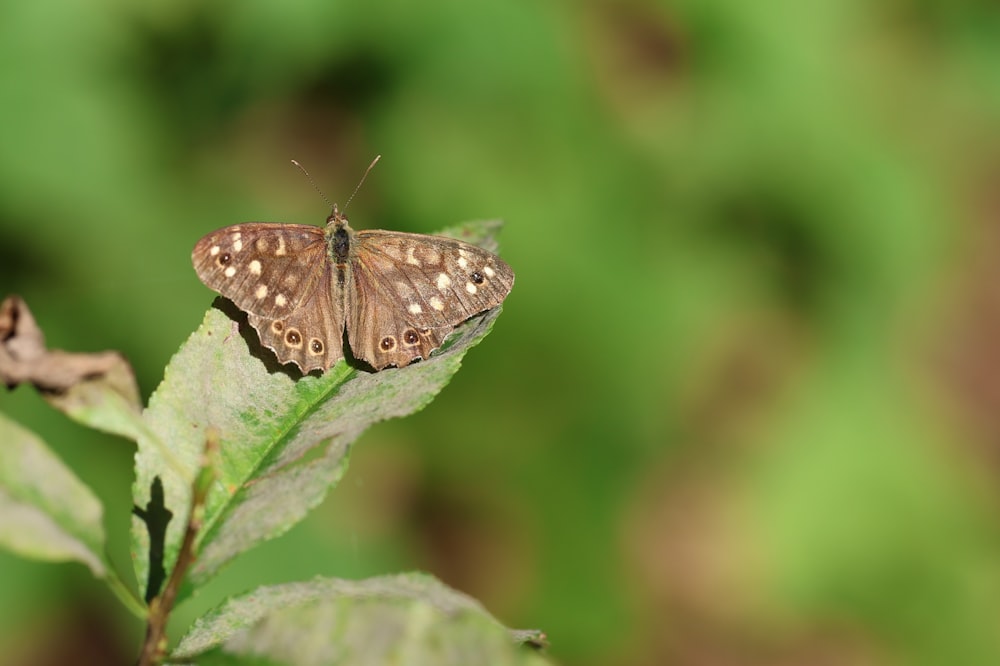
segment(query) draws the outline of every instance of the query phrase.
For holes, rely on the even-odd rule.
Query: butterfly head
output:
[[[333,204],[331,213],[329,215],[326,220],[326,234],[333,234],[337,229],[349,229],[349,223],[346,215],[339,210],[337,205]]]
[[[342,264],[347,261],[350,255],[352,231],[345,215],[339,211],[335,203],[327,220],[324,235],[331,255],[338,264]]]

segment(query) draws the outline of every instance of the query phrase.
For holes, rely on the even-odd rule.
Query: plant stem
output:
[[[187,571],[196,558],[195,547],[195,539],[203,523],[205,501],[214,476],[212,461],[218,448],[218,435],[210,431],[207,438],[200,471],[192,485],[192,497],[189,515],[181,547],[169,578],[162,592],[149,603],[146,635],[137,666],[156,666],[161,663],[167,652],[166,625]]]
[[[148,610],[141,600],[137,598],[130,588],[124,583],[115,571],[111,570],[108,574],[105,579],[114,594],[115,594],[128,610],[141,620],[146,620],[148,615]]]

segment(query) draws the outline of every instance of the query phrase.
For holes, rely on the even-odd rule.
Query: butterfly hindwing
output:
[[[248,321],[258,333],[262,345],[272,350],[281,364],[292,362],[304,373],[319,369],[325,371],[344,356],[342,346],[344,323],[343,306],[331,287],[331,271],[327,266],[306,300],[302,301],[295,310],[282,317],[269,317],[248,313]]]
[[[387,307],[384,300],[391,297],[385,292],[385,284],[373,279],[372,274],[363,267],[354,266],[352,283],[357,287],[347,292],[348,314],[347,325],[349,342],[354,356],[366,362],[377,371],[389,366],[404,367],[415,360],[427,358],[434,349],[438,348],[452,327],[444,326],[431,327],[414,324],[412,315],[404,315],[397,306]]]

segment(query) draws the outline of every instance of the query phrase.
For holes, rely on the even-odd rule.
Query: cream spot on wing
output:
[[[474,294],[477,292],[477,288],[475,284],[471,282],[467,282],[465,287],[466,291],[470,294]]]
[[[218,255],[220,251],[220,247],[217,245],[210,247],[210,256],[214,256]]]
[[[448,275],[444,273],[440,273],[436,281],[436,285],[439,290],[443,291],[448,288],[449,288],[452,283],[452,281]]]
[[[416,315],[422,313],[422,307],[417,303],[411,303],[408,307],[408,311],[412,314]]]
[[[236,272],[236,268],[233,266],[229,266],[224,272],[225,277],[230,278],[234,276]]]
[[[419,260],[415,256],[415,248],[411,246],[407,250],[406,259],[406,263],[413,265],[420,266],[421,264]]]
[[[257,251],[262,252],[266,252],[268,248],[268,244],[266,238],[259,238],[255,244]]]
[[[460,257],[467,258],[468,254],[466,250],[461,248],[458,251]]]
[[[401,281],[394,282],[395,287],[400,296],[406,299],[412,298],[414,291],[412,287],[409,283]]]
[[[279,235],[278,238],[278,247],[275,252],[275,256],[282,256],[286,254],[286,247],[284,237]]]
[[[238,252],[242,250],[243,246],[242,240],[238,238],[236,238],[233,243],[233,250],[234,252]]]
[[[268,287],[264,284],[260,284],[257,288],[255,292],[256,299],[262,299],[267,296],[268,291]]]
[[[252,260],[249,265],[249,269],[252,274],[260,276],[261,272],[261,266],[260,261],[256,260]]]
[[[278,293],[275,297],[275,302],[279,307],[283,307],[286,305],[287,301],[286,297],[282,294]]]
[[[428,301],[432,308],[438,311],[443,311],[444,307],[443,301],[437,296],[432,296]]]
[[[458,264],[462,269],[466,269],[468,267],[468,263],[467,259],[463,256],[460,256],[458,260]],[[463,252],[460,249],[460,253]]]
[[[490,278],[494,277],[495,273],[495,272],[489,265],[485,265],[487,266],[484,266],[483,271],[486,275],[486,276]]]

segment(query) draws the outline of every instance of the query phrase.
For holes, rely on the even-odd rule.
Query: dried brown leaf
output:
[[[35,386],[51,404],[73,418],[90,426],[134,439],[138,436],[142,406],[137,385],[131,365],[119,352],[77,353],[47,349],[44,335],[23,299],[17,296],[8,296],[0,305],[0,380],[11,389],[22,383],[29,383]]]

